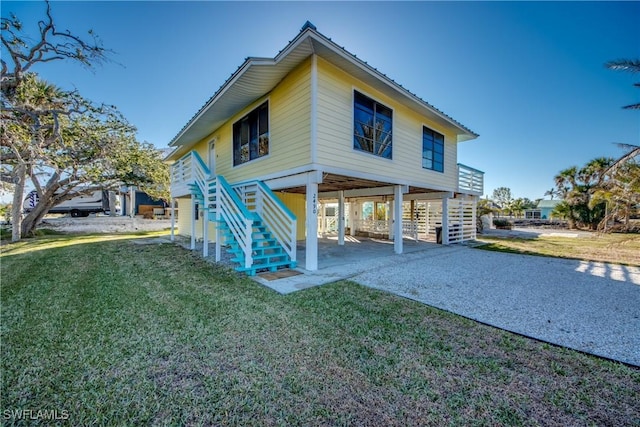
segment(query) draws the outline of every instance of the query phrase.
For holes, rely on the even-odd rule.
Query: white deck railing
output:
[[[388,234],[391,226],[391,220],[374,220],[366,219],[364,220],[355,220],[353,221],[356,231],[368,232],[373,233],[384,233]]]
[[[385,234],[389,235],[392,225],[392,220],[353,220],[356,231]],[[404,220],[402,222],[402,231],[403,237],[407,237],[416,240],[418,239],[418,221]]]
[[[336,216],[322,217],[318,216],[318,228],[319,232],[326,233],[337,233],[339,224],[338,218],[337,214]]]
[[[418,223],[417,221],[407,220],[403,220],[402,223],[402,230],[403,236],[405,236],[411,238],[415,240],[418,240]]]
[[[191,193],[190,185],[196,184],[203,195],[207,195],[207,181],[209,178],[209,170],[197,153],[192,151],[178,160],[172,165],[170,170],[171,178],[171,184],[170,189],[172,197],[184,196]]]
[[[481,195],[483,194],[484,180],[484,172],[459,163],[458,165],[458,191]]]
[[[171,182],[170,189],[172,198],[190,194],[190,189],[187,185],[193,182],[192,177],[192,155],[189,153],[181,158],[171,165],[170,172]]]
[[[297,224],[297,220],[295,216],[269,188],[268,186],[261,181],[252,181],[247,183],[240,183],[232,186],[244,204],[250,212],[256,212],[265,223],[272,234],[290,257],[291,261],[296,261]]]
[[[238,195],[225,179],[220,175],[213,179],[215,182],[211,190],[215,189],[215,198],[221,220],[225,222],[244,254],[244,267],[249,268],[253,265],[252,252],[252,243],[253,223],[256,218],[254,214],[243,204]]]

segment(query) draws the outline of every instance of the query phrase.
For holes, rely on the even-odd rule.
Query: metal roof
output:
[[[540,200],[539,202],[538,200],[537,208],[555,208],[558,204],[562,202],[562,200]]]
[[[193,145],[224,124],[231,117],[256,100],[269,92],[294,69],[313,53],[317,55],[400,103],[430,118],[456,134],[459,142],[477,138],[477,134],[423,100],[317,31],[316,27],[308,21],[295,38],[273,58],[249,57],[244,62],[188,122],[172,140],[169,145],[177,147],[170,157],[181,155]]]

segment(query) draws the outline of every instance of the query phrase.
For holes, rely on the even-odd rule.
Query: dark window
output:
[[[269,153],[269,131],[268,102],[266,102],[232,125],[233,127],[234,166],[242,164],[266,155]]]
[[[423,168],[441,172],[443,172],[444,158],[444,136],[441,134],[423,126],[423,138],[422,161]]]
[[[390,159],[392,158],[392,113],[391,109],[356,91],[354,94],[354,141],[353,145],[354,149],[371,153],[378,156]]]

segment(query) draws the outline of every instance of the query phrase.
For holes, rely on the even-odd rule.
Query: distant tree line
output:
[[[582,228],[605,231],[617,230],[628,231],[632,228],[631,218],[640,214],[640,145],[618,144],[626,153],[617,159],[602,157],[591,160],[581,167],[573,166],[560,171],[554,178],[555,187],[545,192],[544,196],[548,196],[552,199],[557,196],[561,200],[551,213],[554,217],[566,220],[570,228]],[[535,208],[539,199],[534,202],[525,198],[513,199],[510,188],[500,187],[494,190],[491,199],[481,201],[478,209],[484,213],[492,212],[510,216],[520,217],[525,210]],[[610,61],[605,65],[608,69],[640,73],[640,60],[624,60]],[[630,110],[640,110],[640,103],[634,103],[621,108]],[[635,83],[634,87],[640,87],[640,83]]]
[[[486,201],[482,202],[483,209],[488,209],[499,215],[519,218],[524,217],[526,210],[537,208],[538,199],[534,201],[525,197],[513,198],[511,189],[507,187],[499,187],[494,190],[490,199]]]
[[[576,227],[607,231],[614,225],[622,224],[617,228],[627,232],[631,226],[630,221],[632,216],[637,213],[640,206],[640,164],[638,160],[640,153],[640,146],[628,144],[617,144],[627,152],[618,159],[606,158],[595,158],[582,167],[572,167],[562,170],[555,176],[556,192],[563,200],[554,210],[555,214],[568,220],[570,227]],[[640,60],[624,60],[610,61],[605,65],[608,69],[640,73]],[[635,103],[621,108],[632,110],[640,110],[640,103]],[[640,83],[635,83],[634,87],[640,87]]]

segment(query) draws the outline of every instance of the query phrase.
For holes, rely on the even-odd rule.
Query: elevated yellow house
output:
[[[326,225],[324,203],[333,202],[336,221],[337,244],[344,244],[345,235],[376,231],[393,240],[395,253],[403,252],[403,236],[438,235],[444,244],[475,238],[475,209],[477,198],[483,191],[483,173],[457,163],[457,143],[478,137],[475,133],[396,83],[323,35],[308,21],[296,37],[273,58],[248,58],[170,142],[174,150],[166,159],[172,163],[172,207],[178,199],[179,217],[176,224],[180,233],[191,237],[192,249],[197,239],[204,239],[204,256],[208,255],[208,244],[215,242],[217,261],[223,247],[233,253],[238,270],[253,274],[260,270],[297,265],[296,245],[301,239],[306,246],[305,269],[318,269],[318,234]],[[371,203],[384,205],[384,219],[371,214]]]

